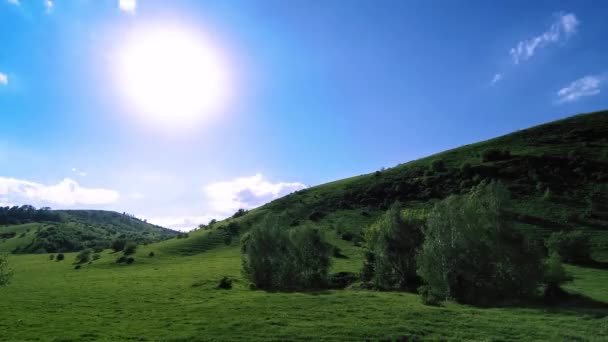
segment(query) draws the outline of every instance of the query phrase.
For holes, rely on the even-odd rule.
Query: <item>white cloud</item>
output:
[[[74,180],[67,178],[56,184],[52,185],[45,185],[25,180],[10,178],[0,177],[0,196],[5,197],[7,202],[17,203],[38,204],[50,204],[50,203],[67,206],[80,205],[96,205],[112,203],[117,201],[119,197],[119,193],[117,191],[99,188],[86,188],[81,186]]]
[[[188,231],[198,227],[199,224],[206,224],[213,218],[219,218],[209,215],[203,216],[186,216],[182,217],[176,216],[153,217],[147,218],[147,222],[161,226],[167,228],[183,231]]]
[[[0,85],[7,85],[8,83],[8,75],[4,73],[1,73],[0,71]]]
[[[80,176],[84,177],[87,176],[87,172],[85,172],[76,168],[72,168],[71,171],[77,175]]]
[[[565,14],[559,13],[555,21],[548,30],[537,36],[527,40],[520,41],[515,47],[510,49],[510,54],[515,64],[517,64],[532,57],[538,49],[557,42],[570,36],[575,33],[580,23],[574,14],[570,13]]]
[[[228,181],[213,183],[206,186],[204,190],[209,198],[211,209],[222,214],[228,214],[232,213],[240,208],[249,209],[256,207],[295,191],[307,188],[304,184],[297,182],[288,183],[284,182],[272,183],[264,179],[260,173],[253,176],[238,178]]]
[[[20,5],[20,1],[18,0],[7,0],[8,2],[8,3],[19,6]]]
[[[558,103],[572,102],[577,100],[582,97],[587,96],[591,96],[596,95],[600,93],[600,87],[601,81],[600,77],[596,76],[586,76],[571,83],[567,86],[559,90],[557,94],[559,98]]]
[[[134,14],[136,10],[137,6],[137,1],[135,0],[119,0],[119,9],[124,12],[131,14]]]
[[[491,85],[494,85],[499,82],[503,79],[503,75],[502,73],[498,73],[494,75],[491,81]]]

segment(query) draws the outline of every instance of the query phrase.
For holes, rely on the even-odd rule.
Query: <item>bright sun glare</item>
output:
[[[120,55],[119,74],[121,79],[122,91],[134,106],[136,111],[144,115],[146,119],[162,124],[190,125],[218,112],[226,102],[229,88],[227,70],[220,54],[210,42],[199,36],[183,30],[172,28],[154,28],[133,33]]]

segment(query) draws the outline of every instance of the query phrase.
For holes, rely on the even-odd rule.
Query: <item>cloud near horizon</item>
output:
[[[288,194],[292,192],[306,188],[307,186],[298,182],[284,182],[272,183],[264,179],[263,174],[257,174],[253,176],[237,178],[233,180],[213,183],[205,186],[204,190],[208,197],[211,209],[219,214],[230,214],[241,208],[246,209],[251,209]]]
[[[599,76],[586,76],[574,81],[567,86],[561,89],[556,93],[559,98],[558,103],[562,103],[573,102],[577,100],[582,97],[591,96],[596,95],[600,93],[600,88],[601,80]]]
[[[8,83],[8,75],[4,73],[0,72],[0,85],[7,85]]]
[[[580,24],[580,22],[573,13],[566,13],[568,14],[559,13],[557,18],[548,30],[539,35],[529,39],[521,41],[514,47],[510,49],[510,54],[515,64],[518,64],[523,61],[530,59],[537,51],[539,49],[567,38],[576,33],[577,29]]]
[[[98,205],[107,204],[115,202],[119,199],[119,194],[117,191],[100,188],[89,188],[81,186],[75,181],[69,178],[65,178],[59,183],[52,185],[46,185],[30,181],[12,178],[0,177],[0,202],[7,203],[26,203],[40,206],[41,205],[47,206],[54,205],[66,206],[83,205]]]

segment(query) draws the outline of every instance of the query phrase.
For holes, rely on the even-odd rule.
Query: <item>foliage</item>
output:
[[[21,205],[23,206],[0,207],[0,225],[16,224],[20,224],[32,222],[60,222],[62,219],[61,215],[56,211],[52,211],[50,207],[45,207],[38,209],[30,205]]]
[[[435,172],[442,172],[446,170],[445,162],[442,160],[434,160],[431,165],[431,169]]]
[[[127,243],[124,249],[123,254],[126,256],[131,255],[135,253],[137,248],[137,245],[133,243]]]
[[[123,251],[127,243],[124,239],[117,239],[112,242],[111,248],[114,252],[118,252]]]
[[[238,209],[233,215],[232,218],[238,218],[244,216],[248,211],[244,209],[240,208],[242,209]]]
[[[422,229],[424,220],[410,212],[403,215],[401,204],[397,202],[375,223],[366,230],[365,237],[369,250],[374,256],[367,261],[372,263],[364,268],[373,270],[371,280],[376,288],[383,289],[388,289],[396,287],[400,289],[416,289],[419,284],[419,279],[416,273],[416,255],[423,241]]]
[[[485,162],[499,161],[511,158],[511,152],[508,150],[503,150],[495,148],[491,148],[486,150],[482,153],[482,161]]]
[[[544,277],[543,282],[545,283],[544,298],[546,302],[553,303],[561,299],[563,299],[568,295],[565,291],[561,289],[561,285],[569,281],[572,281],[572,277],[567,273],[563,266],[561,258],[557,253],[551,253],[549,257],[545,260]]]
[[[57,253],[56,261],[63,261],[65,257],[64,254],[60,253],[58,255]]]
[[[509,205],[509,193],[499,182],[478,185],[468,195],[453,195],[435,205],[428,218],[427,224],[424,230],[425,240],[418,259],[418,272],[426,284],[422,294],[430,298],[454,299],[460,302],[478,304],[490,303],[506,299],[521,299],[533,295],[542,279],[542,263],[539,251],[522,232],[513,227],[505,212]]]
[[[243,274],[260,289],[279,289],[318,288],[326,286],[332,250],[331,245],[327,244],[319,230],[307,227],[297,228],[290,232],[282,229],[275,225],[264,224],[251,230],[242,240],[243,262]]]
[[[91,257],[92,251],[91,249],[84,249],[77,254],[76,258],[76,262],[80,264],[85,263],[89,261]]]
[[[563,261],[569,263],[582,264],[586,264],[593,261],[590,253],[591,251],[589,236],[580,231],[571,231],[569,232],[563,231],[552,233],[545,242],[545,245],[550,254],[555,253],[560,256]]]
[[[218,283],[217,288],[220,289],[231,289],[233,280],[225,276],[223,277],[222,277]]]
[[[0,287],[6,286],[10,281],[12,277],[13,273],[12,269],[9,267],[8,256],[7,254],[0,254]]]

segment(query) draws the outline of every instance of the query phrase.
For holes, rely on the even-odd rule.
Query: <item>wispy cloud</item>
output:
[[[306,185],[298,182],[280,182],[274,183],[267,181],[260,173],[250,177],[237,178],[233,180],[214,183],[207,185],[204,190],[210,201],[211,210],[223,214],[230,214],[240,208],[251,209],[292,192],[306,188]]]
[[[76,168],[72,168],[71,171],[75,174],[79,176],[85,177],[86,175],[87,177],[87,172],[85,172]]]
[[[8,3],[18,6],[20,5],[20,1],[18,0],[7,0]]]
[[[510,54],[515,64],[518,64],[523,61],[530,59],[537,51],[539,49],[568,38],[576,32],[580,22],[573,13],[559,13],[556,19],[549,29],[539,35],[529,39],[521,41],[514,47],[510,49]]]
[[[0,85],[7,85],[8,83],[8,75],[4,73],[0,72]]]
[[[567,86],[561,89],[557,93],[558,98],[558,103],[574,102],[575,101],[582,97],[591,96],[596,95],[600,93],[600,89],[601,79],[599,76],[586,76],[574,81]]]
[[[501,73],[496,73],[493,77],[490,83],[492,85],[494,85],[499,82],[503,79],[503,74]]]
[[[134,14],[137,8],[137,1],[135,0],[119,0],[119,9],[124,12],[131,14]]]
[[[193,229],[197,227],[201,224],[206,224],[213,218],[219,218],[209,215],[205,215],[203,216],[186,216],[182,217],[178,216],[163,216],[146,218],[148,222],[154,224],[159,225],[166,228],[183,231],[188,231]]]
[[[27,204],[56,204],[64,206],[83,205],[98,205],[116,202],[119,198],[119,194],[117,191],[100,188],[88,188],[80,186],[77,182],[69,178],[65,178],[59,183],[52,185],[46,185],[30,181],[12,178],[0,177],[0,196],[4,202]]]

